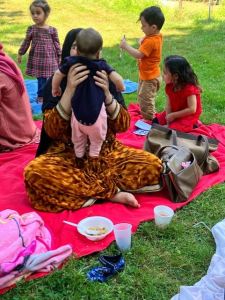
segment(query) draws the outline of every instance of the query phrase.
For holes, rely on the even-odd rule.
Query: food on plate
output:
[[[107,228],[100,226],[90,226],[92,227],[88,227],[86,233],[86,234],[91,235],[102,235],[107,233],[108,232]]]

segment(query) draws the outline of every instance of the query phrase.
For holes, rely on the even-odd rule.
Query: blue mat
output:
[[[37,94],[37,80],[29,79],[25,79],[25,84],[29,97],[32,110],[32,114],[40,114],[42,113],[41,108],[42,104],[36,102]],[[137,91],[138,83],[130,81],[129,79],[125,79],[124,81],[125,87],[125,91],[122,93],[127,94],[132,93]]]
[[[35,80],[25,79],[25,84],[29,97],[33,115],[37,114],[41,114],[42,112],[41,108],[42,104],[36,102],[37,94],[37,80]]]
[[[128,80],[130,79],[125,79],[124,81],[125,87],[125,91],[122,92],[125,94],[127,94],[136,92],[138,87],[138,83]]]

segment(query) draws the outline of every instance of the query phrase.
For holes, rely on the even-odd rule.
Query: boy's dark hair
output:
[[[50,9],[51,11],[49,4],[48,5],[47,1],[43,0],[35,0],[31,3],[30,8],[30,12],[31,10],[31,9],[34,5],[34,7],[38,7],[42,8],[42,9],[47,17],[50,13]]]
[[[77,49],[81,54],[87,56],[96,54],[102,48],[103,42],[102,36],[97,31],[92,28],[88,28],[86,29],[82,29],[78,34],[76,39]]]
[[[160,8],[161,7],[153,6],[152,6],[145,9],[140,13],[139,20],[143,17],[147,23],[151,26],[152,25],[156,25],[159,31],[161,29],[165,21],[165,18]]]
[[[164,61],[165,68],[173,75],[177,74],[177,81],[176,85],[179,86],[183,86],[189,83],[194,85],[200,88],[197,76],[194,72],[188,61],[183,57],[178,55],[171,55],[167,57],[166,57]]]

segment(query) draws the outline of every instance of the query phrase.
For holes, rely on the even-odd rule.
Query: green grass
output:
[[[215,249],[215,243],[209,231],[203,227],[193,228],[194,223],[203,221],[210,227],[224,218],[225,206],[224,198],[225,188],[223,183],[207,191],[181,210],[177,211],[173,222],[167,230],[161,231],[156,229],[153,222],[144,222],[133,237],[132,249],[125,256],[127,265],[124,272],[113,278],[105,284],[93,283],[88,282],[85,277],[87,270],[97,264],[98,253],[78,260],[73,258],[60,270],[55,271],[46,277],[25,283],[21,281],[18,286],[1,297],[4,300],[40,299],[109,300],[119,299],[124,300],[167,300],[177,293],[180,285],[192,285],[196,282],[206,273],[210,261]],[[166,22],[162,32],[164,36],[163,57],[172,54],[179,54],[184,56],[189,60],[197,74],[203,90],[202,98],[204,111],[200,119],[205,123],[215,123],[225,124],[224,98],[225,92],[224,80],[225,76],[224,60],[225,4],[214,6],[212,12],[212,21],[208,22],[208,7],[206,3],[183,2],[183,10],[178,10],[178,2],[173,1],[165,5],[159,2],[166,16]],[[69,29],[77,27],[94,27],[102,33],[104,40],[104,46],[103,55],[116,69],[125,78],[137,81],[137,69],[135,60],[124,53],[120,61],[119,56],[119,42],[124,33],[132,45],[137,45],[137,39],[142,35],[139,23],[135,23],[141,10],[148,6],[157,2],[142,0],[136,1],[132,0],[86,0],[50,0],[52,11],[49,20],[49,24],[57,27],[61,43]],[[31,22],[28,11],[30,1],[2,0],[0,4],[0,37],[8,53],[15,59],[20,44],[24,36],[26,28]],[[165,102],[164,85],[157,96],[157,109],[162,110]],[[125,95],[127,104],[136,101],[136,94]],[[115,242],[104,252],[113,254],[116,250]],[[25,71],[25,57],[21,69]]]

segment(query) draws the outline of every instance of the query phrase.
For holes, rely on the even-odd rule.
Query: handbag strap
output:
[[[171,142],[172,140],[172,145],[178,146],[177,138],[177,134],[175,130],[169,129],[168,134],[170,138]]]
[[[196,145],[203,145],[204,147],[204,152],[202,156],[201,162],[199,162],[199,166],[202,167],[202,166],[206,160],[209,154],[209,143],[207,137],[203,135],[199,135],[197,138],[196,143]]]
[[[179,147],[176,145],[167,145],[169,146],[165,146],[161,147],[157,155],[161,160],[162,151],[163,152],[166,148],[170,149],[173,148],[171,149],[179,150]]]

